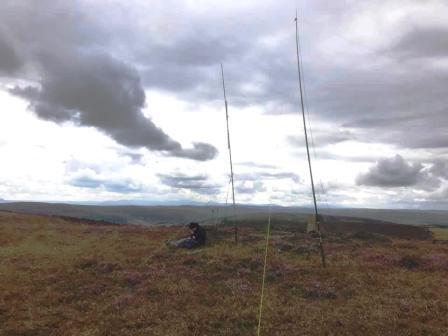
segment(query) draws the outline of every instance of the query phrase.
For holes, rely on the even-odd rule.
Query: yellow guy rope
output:
[[[271,206],[269,206],[269,211],[267,228],[265,252],[264,263],[262,282],[262,286],[260,300],[259,318],[258,325],[257,336],[260,336],[261,328],[261,324],[263,305],[264,298],[265,284],[266,273],[267,263],[268,250],[270,233],[271,219]]]

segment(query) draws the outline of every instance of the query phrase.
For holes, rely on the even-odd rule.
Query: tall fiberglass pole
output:
[[[232,191],[233,209],[234,231],[235,243],[238,243],[238,230],[235,219],[236,213],[235,193],[234,190],[234,182],[233,167],[231,147],[230,137],[229,124],[228,105],[226,95],[225,81],[224,76],[224,72],[222,62],[221,64],[222,82],[224,99],[226,118],[227,131],[227,135],[229,155],[230,166],[231,178]]]
[[[326,266],[324,249],[323,248],[323,244],[319,221],[317,204],[313,176],[309,148],[308,138],[306,125],[304,104],[302,84],[302,76],[300,63],[299,52],[299,37],[298,24],[297,11],[296,14],[295,20],[296,34],[296,50],[297,60],[298,76],[300,97],[302,116],[305,138],[307,153],[311,184],[314,204],[315,216],[316,224],[319,235],[319,243],[323,267]]]

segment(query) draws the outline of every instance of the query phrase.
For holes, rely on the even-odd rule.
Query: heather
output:
[[[239,245],[234,245],[231,227],[208,226],[210,240],[205,247],[190,251],[169,248],[164,245],[165,240],[186,233],[182,227],[164,227],[150,228],[137,226],[96,224],[51,217],[0,213],[0,335],[256,335],[264,253],[264,225],[241,226]],[[327,235],[325,241],[328,265],[325,269],[321,267],[316,242],[303,233],[276,227],[273,220],[266,276],[266,293],[262,322],[261,335],[446,335],[448,330],[448,244],[443,240],[435,239],[417,240],[354,234]]]

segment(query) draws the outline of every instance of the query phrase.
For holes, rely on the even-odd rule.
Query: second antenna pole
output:
[[[224,103],[226,116],[227,134],[227,138],[229,155],[230,167],[231,178],[232,192],[233,210],[234,232],[235,243],[238,243],[238,228],[236,222],[236,205],[235,201],[234,180],[233,167],[231,147],[230,137],[229,124],[228,104],[227,101],[225,83],[223,66],[221,62],[222,85],[223,89]]]
[[[321,254],[322,265],[325,269],[326,265],[326,262],[322,236],[320,225],[319,218],[317,203],[314,184],[313,174],[311,160],[310,156],[308,139],[305,116],[305,112],[303,95],[302,82],[302,76],[300,63],[299,50],[299,42],[298,19],[296,12],[295,22],[296,34],[296,44],[297,64],[298,74],[299,88],[302,117],[305,139],[309,169],[312,191],[314,207],[315,218],[317,230],[319,237],[319,246]]]

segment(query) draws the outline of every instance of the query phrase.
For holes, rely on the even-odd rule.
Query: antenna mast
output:
[[[310,157],[308,138],[306,125],[304,104],[302,84],[302,75],[300,63],[299,52],[299,36],[298,23],[297,10],[295,20],[296,35],[296,48],[297,62],[298,76],[300,97],[302,116],[307,154],[310,176],[313,198],[314,204],[315,216],[316,224],[319,236],[319,245],[321,254],[322,264],[324,268],[326,266],[325,257],[321,232],[320,227],[318,211],[315,191],[311,160]]]
[[[225,108],[226,117],[227,133],[227,138],[229,154],[230,167],[231,177],[232,193],[233,207],[234,233],[235,243],[238,243],[238,229],[237,227],[235,218],[236,214],[236,207],[235,198],[234,183],[233,166],[232,157],[230,137],[229,124],[228,105],[227,101],[225,83],[223,66],[221,62],[222,85],[223,87],[223,92]]]

